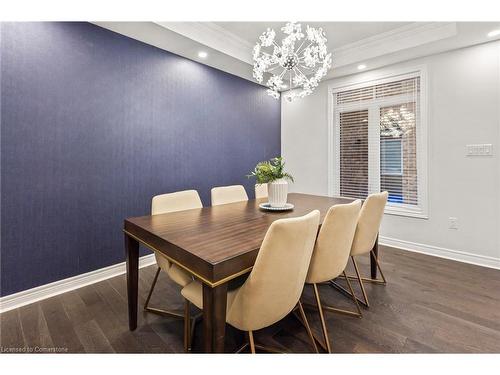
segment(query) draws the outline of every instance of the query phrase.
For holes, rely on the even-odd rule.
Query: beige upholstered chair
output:
[[[254,343],[253,331],[269,326],[280,320],[297,308],[315,349],[316,345],[299,299],[303,289],[319,224],[319,211],[316,210],[302,217],[278,220],[272,223],[264,239],[253,268],[247,279],[241,287],[228,292],[227,299],[227,322],[238,329],[248,331],[250,350],[255,354],[255,348],[270,350]],[[194,281],[182,289],[181,293],[186,299],[201,309],[202,305],[202,285],[198,281]],[[245,344],[238,352],[244,349],[249,344]],[[190,320],[185,318],[185,323],[189,324]]]
[[[186,190],[177,192],[159,195],[153,197],[152,202],[151,214],[155,215],[191,209],[202,208],[202,203],[196,190]],[[176,283],[180,286],[184,287],[194,280],[191,275],[175,264],[170,262],[162,253],[154,252],[158,268],[145,303],[144,308],[147,311],[166,316],[181,318],[185,318],[185,313],[183,314],[172,311],[149,307],[148,305],[161,270],[162,270]],[[185,348],[187,351],[188,339],[184,338]]]
[[[215,187],[211,189],[211,202],[213,206],[244,201],[248,201],[248,196],[245,189],[242,185],[233,185],[229,186]]]
[[[348,262],[353,239],[361,206],[361,201],[357,200],[352,203],[332,206],[327,213],[324,220],[317,238],[306,279],[306,284],[312,284],[315,296],[325,343],[325,348],[330,354],[331,350],[326,326],[322,310],[339,312],[350,315],[361,316],[361,312],[356,297],[352,297],[357,307],[357,313],[328,306],[322,304],[319,293],[317,284],[327,282],[345,273],[345,268]],[[352,287],[348,278],[347,283],[352,294],[354,296]]]
[[[268,196],[268,185],[266,184],[256,184],[255,187],[255,198],[258,199],[263,198],[267,198]]]
[[[364,306],[369,307],[369,301],[363,283],[365,281],[380,284],[386,284],[386,280],[380,265],[376,254],[374,250],[378,245],[378,234],[388,196],[388,191],[369,195],[364,202],[360,212],[356,229],[351,249],[351,258],[353,263],[356,276],[347,276],[347,278],[358,279],[363,296],[364,301],[359,300]],[[362,255],[370,253],[373,258],[380,273],[382,279],[361,278],[359,268],[355,259],[356,256]]]

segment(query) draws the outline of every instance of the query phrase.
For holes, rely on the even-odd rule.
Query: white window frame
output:
[[[425,65],[401,70],[392,69],[386,73],[365,78],[367,74],[361,74],[341,83],[333,83],[328,86],[328,190],[329,196],[340,196],[340,112],[368,109],[369,123],[378,122],[379,114],[374,108],[381,103],[385,106],[389,106],[393,103],[398,104],[407,97],[409,102],[414,99],[414,94],[383,98],[379,101],[373,100],[368,103],[349,103],[338,105],[334,102],[335,94],[339,92],[401,80],[420,77],[420,95],[417,107],[420,111],[417,117],[416,132],[418,205],[411,205],[392,202],[388,202],[385,209],[386,214],[428,219],[428,135],[427,70]],[[380,142],[372,142],[369,151],[369,160],[368,171],[378,170],[380,165]],[[368,188],[369,193],[380,191],[380,174],[369,173]],[[368,127],[368,133],[369,140],[374,138],[380,139],[380,127]]]

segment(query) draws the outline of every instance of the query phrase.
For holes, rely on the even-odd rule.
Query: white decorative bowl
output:
[[[293,209],[294,207],[294,205],[290,203],[285,203],[285,205],[281,207],[275,207],[271,206],[269,202],[265,203],[263,203],[259,204],[259,207],[264,210],[271,211],[288,211]]]

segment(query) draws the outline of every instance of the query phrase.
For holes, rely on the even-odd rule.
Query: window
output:
[[[381,176],[388,175],[393,175],[402,176],[403,167],[402,146],[402,142],[401,138],[381,137],[380,142],[380,154]]]
[[[331,195],[339,195],[364,199],[369,194],[381,191],[388,191],[389,195],[386,213],[420,217],[427,217],[426,186],[426,145],[423,116],[425,112],[422,87],[423,71],[419,71],[368,82],[330,88],[330,109],[331,116],[329,148],[329,186]]]

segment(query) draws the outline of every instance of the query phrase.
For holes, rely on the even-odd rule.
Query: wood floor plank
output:
[[[79,324],[83,324],[92,321],[93,317],[86,305],[79,295],[78,290],[74,290],[67,293],[61,294],[61,302],[66,313],[71,321]]]
[[[26,346],[25,344],[21,326],[19,318],[19,313],[18,308],[1,314],[0,317],[0,345],[2,346],[2,350],[7,353],[12,352],[22,352],[21,350]]]
[[[55,350],[65,353],[76,353],[83,352],[83,347],[76,334],[73,328],[75,322],[71,322],[65,311],[60,299],[60,296],[56,296],[40,302],[42,311],[46,321]]]
[[[340,353],[500,353],[500,271],[387,247],[381,247],[381,263],[388,280],[387,286],[365,284],[370,301],[370,309],[363,309],[362,319],[327,312],[325,316],[333,351]],[[0,342],[3,347],[67,347],[69,352],[170,353],[183,352],[183,320],[167,318],[143,311],[143,305],[156,270],[156,265],[140,269],[138,329],[131,333],[128,328],[126,276],[122,275],[8,312],[0,315]],[[264,345],[299,353],[311,352],[307,335],[299,322],[291,314],[277,324],[255,332],[256,341]],[[178,286],[162,273],[159,278],[151,302],[152,306],[182,311],[183,300]],[[319,287],[323,303],[343,308],[354,309],[352,302],[327,285]],[[232,351],[242,345],[244,338],[243,333],[228,325],[226,332],[226,351]],[[315,335],[322,337],[317,311],[307,308],[306,313]],[[202,329],[199,323],[195,330],[193,352],[202,351]],[[363,274],[369,276],[369,257],[361,257],[358,261]],[[314,302],[311,288],[305,287],[303,300]],[[359,286],[354,283],[356,292],[360,293]],[[353,271],[350,264],[347,271]],[[193,314],[198,311],[193,306]]]
[[[113,353],[115,352],[112,346],[108,340],[95,320],[91,320],[75,326],[75,330],[78,337],[84,348],[84,351],[88,353]]]
[[[107,302],[101,298],[92,285],[77,290],[80,297],[84,302],[87,308],[113,348],[113,350],[119,353],[139,353],[144,352],[143,346],[137,341],[132,332],[128,331],[127,324],[117,319],[115,313]],[[109,292],[115,292],[111,287]]]
[[[26,345],[31,347],[38,352],[44,352],[46,348],[54,347],[46,321],[39,303],[36,303],[20,308],[19,311],[22,331]]]

